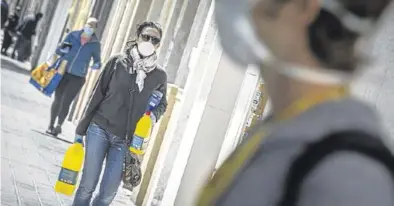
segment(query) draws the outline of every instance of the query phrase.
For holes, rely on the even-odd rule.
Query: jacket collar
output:
[[[75,32],[72,34],[74,38],[78,39],[80,42],[80,38],[83,32],[83,30],[77,30],[79,31]],[[93,35],[90,41],[86,43],[98,43],[99,41],[99,40],[96,34],[93,34]]]

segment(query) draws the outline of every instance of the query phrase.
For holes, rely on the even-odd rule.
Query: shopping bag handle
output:
[[[46,70],[46,71],[50,71],[53,67],[56,71],[57,70],[59,66],[61,61],[60,62],[60,58],[58,58],[55,62],[55,63],[49,66],[48,67]]]

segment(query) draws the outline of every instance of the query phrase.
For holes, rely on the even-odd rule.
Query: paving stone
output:
[[[38,194],[42,202],[46,202],[47,203],[52,202],[56,202],[54,203],[60,204],[60,203],[58,199],[57,195],[54,190],[53,186],[38,185]]]
[[[2,191],[1,196],[1,205],[11,205],[13,206],[18,205],[18,199],[16,194],[14,193],[6,193]]]
[[[9,154],[8,156],[9,151],[8,150],[6,141],[3,141],[3,138],[1,141],[1,157],[4,158],[9,158]]]
[[[31,173],[34,179],[35,179],[35,183],[39,185],[48,186],[53,186],[50,183],[50,181],[47,174],[45,170],[37,168],[32,168],[31,171]]]
[[[20,163],[13,163],[14,174],[15,176],[17,185],[19,185],[23,186],[27,188],[30,186],[34,186],[34,182],[32,177],[30,173],[30,169],[28,165],[24,165]]]
[[[38,201],[31,200],[29,199],[25,199],[27,200],[22,200],[22,205],[25,206],[41,206],[41,203]]]

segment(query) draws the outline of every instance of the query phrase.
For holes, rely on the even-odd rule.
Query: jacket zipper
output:
[[[92,42],[88,42],[83,45],[78,49],[77,53],[73,59],[72,63],[68,69],[68,73],[70,73],[73,65],[74,65],[75,61],[79,54],[81,49],[86,45],[91,43],[98,42],[96,41],[90,41]]]
[[[78,50],[77,54],[74,56],[72,63],[68,69],[68,73],[70,73],[75,62],[75,61],[79,54],[81,49],[85,46],[83,44]]]
[[[129,145],[131,143],[132,137],[131,138],[129,134],[130,132],[131,122],[131,118],[132,112],[134,108],[134,93],[136,89],[134,88],[130,89],[129,90],[130,95],[128,111],[127,121],[126,130],[127,128],[126,135],[126,141]]]

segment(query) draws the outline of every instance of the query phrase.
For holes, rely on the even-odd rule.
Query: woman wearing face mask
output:
[[[98,22],[96,18],[89,18],[83,30],[74,31],[69,33],[57,49],[56,54],[62,57],[60,58],[68,61],[66,68],[66,71],[55,92],[55,98],[52,104],[51,109],[50,121],[49,126],[46,132],[49,134],[56,136],[62,132],[62,126],[68,114],[71,103],[78,93],[84,84],[86,75],[87,75],[91,60],[93,59],[93,64],[90,68],[96,70],[100,68],[101,60],[100,42],[95,34]],[[55,122],[57,119],[57,124],[55,128]]]
[[[102,180],[100,184],[100,191],[91,204],[97,206],[108,205],[113,201],[119,186],[122,179],[123,163],[126,153],[137,123],[144,113],[147,107],[149,98],[154,90],[164,94],[159,104],[151,113],[152,121],[158,120],[165,111],[167,106],[166,93],[167,88],[166,83],[166,72],[155,63],[157,58],[156,50],[159,46],[162,35],[162,30],[160,26],[153,22],[145,22],[137,26],[136,40],[130,42],[125,52],[121,54],[111,57],[105,65],[97,83],[86,110],[84,116],[79,123],[76,130],[76,141],[86,135],[85,147],[86,145],[84,166],[81,181],[75,197],[73,206],[83,206],[90,205],[92,195],[96,188],[101,172],[104,159],[106,159],[106,164]]]
[[[373,205],[386,206],[394,206],[394,159],[393,154],[385,143],[387,139],[380,123],[380,119],[373,108],[362,101],[350,96],[348,91],[349,81],[355,74],[366,59],[358,50],[361,37],[365,37],[373,31],[384,10],[389,5],[390,0],[260,0],[252,1],[218,0],[215,6],[216,18],[224,49],[234,60],[244,65],[251,64],[258,64],[272,103],[272,115],[255,130],[233,153],[207,184],[198,201],[198,205],[205,206],[211,205],[286,206],[300,205],[305,206],[369,206]]]

